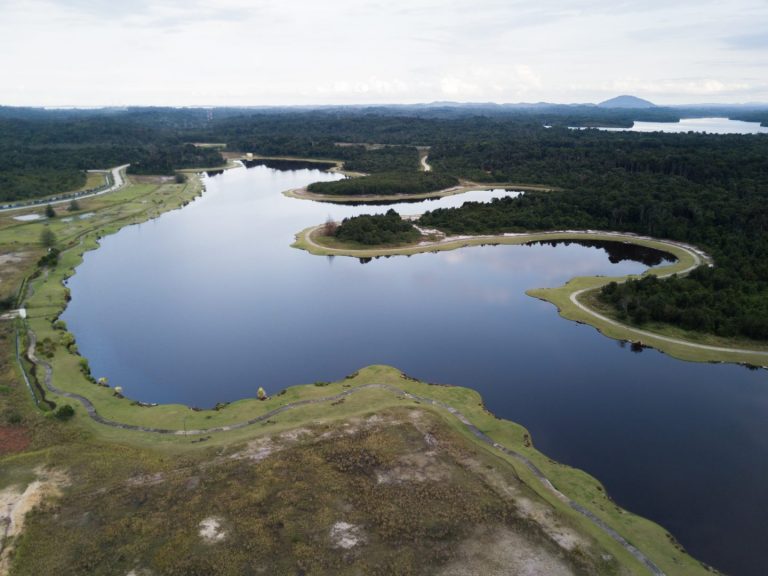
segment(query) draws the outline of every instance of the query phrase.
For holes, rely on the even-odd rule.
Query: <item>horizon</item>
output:
[[[22,3],[1,0],[0,41],[4,81],[0,89],[0,104],[30,107],[83,107],[165,106],[176,107],[379,106],[449,101],[468,103],[510,103],[547,101],[556,104],[600,102],[618,94],[632,94],[664,106],[768,102],[768,83],[763,72],[768,66],[768,5],[759,0],[735,0],[727,6],[713,0],[671,3],[658,0],[593,0],[576,8],[561,0],[542,0],[534,5],[522,0],[416,0],[391,2],[338,0],[321,5],[303,0],[288,4],[267,0],[191,0],[130,0],[116,5],[105,0],[32,0]]]
[[[29,105],[8,105],[0,102],[0,108],[28,108],[52,111],[59,110],[97,110],[141,108],[202,109],[304,109],[337,108],[438,107],[444,106],[461,107],[480,107],[484,106],[532,108],[547,106],[558,106],[571,107],[590,106],[597,107],[608,100],[619,97],[637,97],[629,94],[621,94],[599,102],[557,102],[545,100],[534,102],[455,101],[449,100],[414,102],[368,102],[333,104],[318,103],[296,104],[251,104],[235,105],[193,104],[177,105],[167,104],[79,105],[73,104]],[[768,101],[734,102],[691,102],[679,104],[664,104],[651,101],[656,108],[736,108],[743,107],[768,108]]]

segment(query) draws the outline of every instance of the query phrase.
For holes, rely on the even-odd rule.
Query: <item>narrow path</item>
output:
[[[754,355],[758,357],[768,358],[768,352],[755,350],[699,344],[685,340],[665,336],[652,332],[632,327],[603,315],[582,303],[577,299],[583,294],[595,288],[586,288],[572,293],[569,298],[572,303],[585,313],[606,323],[638,335],[692,348],[720,352],[727,352]],[[681,275],[687,274],[703,263],[700,254],[686,245],[669,242],[677,247],[685,251],[692,256],[694,263],[684,270],[666,274],[660,274],[656,277],[663,278],[668,277],[674,274]]]
[[[431,165],[427,163],[428,157],[428,153],[425,152],[420,158],[420,163],[423,171],[426,172],[430,172],[432,169]]]
[[[374,389],[386,390],[407,399],[444,409],[459,420],[467,430],[483,443],[518,461],[528,468],[545,489],[586,518],[620,545],[647,568],[649,572],[655,576],[665,576],[664,572],[649,558],[597,515],[559,491],[538,467],[527,457],[495,441],[483,432],[458,410],[447,404],[434,399],[413,394],[388,384],[376,383],[358,386],[335,395],[312,399],[301,400],[286,404],[249,420],[229,425],[205,429],[179,430],[147,427],[116,422],[105,418],[99,415],[93,403],[87,398],[81,395],[64,391],[52,385],[52,367],[46,362],[36,357],[36,335],[28,329],[29,346],[26,354],[33,363],[44,370],[44,385],[49,391],[67,398],[78,400],[85,408],[90,418],[104,425],[120,429],[160,434],[186,435],[197,435],[241,429],[267,420],[281,413],[303,406],[336,401],[363,390]]]
[[[115,191],[123,187],[125,183],[122,172],[128,168],[131,164],[126,164],[111,169],[111,173],[113,182],[111,186],[97,192],[91,193],[79,193],[75,192],[63,193],[59,196],[63,199],[47,201],[44,199],[39,199],[19,204],[15,204],[8,207],[0,208],[0,212],[7,212],[32,208],[47,205],[57,205],[70,202],[75,199],[81,199],[93,197]]]

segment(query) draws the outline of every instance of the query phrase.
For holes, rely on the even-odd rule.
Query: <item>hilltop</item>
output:
[[[637,109],[656,108],[655,104],[649,101],[630,95],[621,95],[602,102],[598,104],[598,107],[607,108],[626,108]]]

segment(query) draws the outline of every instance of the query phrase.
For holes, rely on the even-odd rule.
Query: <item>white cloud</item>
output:
[[[576,4],[562,0],[397,0],[386,2],[358,0],[309,1],[245,0],[29,0],[22,2],[0,0],[0,65],[3,71],[0,104],[122,104],[221,105],[412,102],[445,99],[477,101],[597,101],[621,92],[634,92],[667,103],[707,100],[768,100],[766,82],[753,77],[768,58],[763,25],[768,21],[768,5],[762,0],[733,0],[726,4],[712,0],[670,2],[659,0],[589,0]]]

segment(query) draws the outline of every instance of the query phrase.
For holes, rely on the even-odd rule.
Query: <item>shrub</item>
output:
[[[75,412],[73,407],[69,404],[65,404],[58,407],[53,413],[54,417],[61,421],[66,421],[70,419],[74,416]]]

